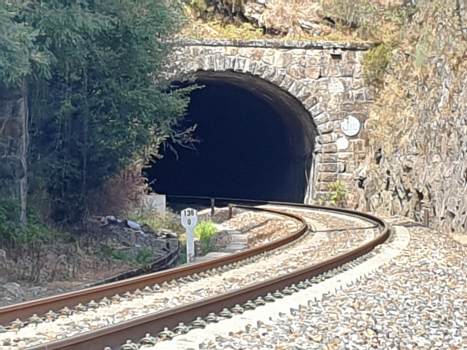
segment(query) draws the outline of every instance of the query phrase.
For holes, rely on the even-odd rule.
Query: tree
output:
[[[48,62],[43,55],[36,51],[33,44],[37,33],[25,23],[15,21],[18,10],[25,9],[24,5],[12,4],[7,3],[2,0],[0,4],[0,94],[0,154],[1,161],[0,172],[0,183],[4,193],[20,199],[21,204],[20,223],[24,228],[27,224],[26,212],[27,194],[27,161],[28,137],[27,77],[31,72],[31,66],[36,63],[38,67],[46,68]]]
[[[56,221],[74,222],[82,216],[92,195],[100,188],[108,177],[117,173],[145,147],[151,143],[151,136],[155,131],[171,136],[178,119],[186,111],[190,89],[171,90],[168,82],[158,78],[170,48],[166,40],[179,30],[181,21],[178,9],[162,0],[105,0],[99,1],[49,0],[27,4],[7,4],[4,0],[0,0],[0,59],[0,81],[9,89],[19,89],[28,94],[30,125],[30,154],[29,161],[30,177],[41,180],[51,202],[53,217]]]

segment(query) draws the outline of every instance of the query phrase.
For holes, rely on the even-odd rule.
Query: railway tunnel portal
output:
[[[197,84],[205,87],[192,93],[188,114],[185,119],[186,126],[197,124],[196,134],[201,142],[195,145],[195,150],[177,149],[177,154],[166,150],[164,161],[156,163],[149,171],[148,175],[156,192],[171,194],[218,196],[311,203],[326,193],[329,184],[339,179],[345,183],[352,182],[354,168],[364,159],[365,131],[363,127],[372,97],[362,78],[362,58],[368,46],[331,43],[313,43],[274,41],[191,40],[185,39],[175,45],[163,77],[186,85],[189,77],[195,78]],[[357,121],[358,130],[353,126],[349,132],[349,120]]]

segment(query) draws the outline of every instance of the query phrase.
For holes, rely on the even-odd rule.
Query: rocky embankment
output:
[[[9,259],[5,250],[0,249],[0,307],[6,305],[44,297],[80,288],[100,281],[127,271],[149,265],[153,261],[168,254],[179,246],[178,234],[172,230],[166,229],[156,231],[147,226],[132,221],[119,219],[112,216],[107,216],[91,222],[89,226],[90,232],[84,237],[77,238],[77,243],[59,243],[45,245],[33,251],[30,256],[26,255],[20,258],[11,251]]]

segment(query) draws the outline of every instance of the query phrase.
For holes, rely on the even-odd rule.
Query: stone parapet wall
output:
[[[165,78],[174,80],[198,72],[237,72],[252,76],[276,85],[298,100],[303,106],[315,129],[309,133],[314,135],[312,175],[305,201],[310,203],[327,194],[329,184],[339,179],[345,184],[353,180],[353,173],[365,155],[366,131],[362,128],[368,116],[369,108],[373,102],[373,96],[365,85],[362,75],[363,52],[372,46],[368,44],[334,43],[326,42],[291,42],[275,40],[265,40],[237,41],[218,39],[197,40],[193,39],[184,39],[178,41],[168,62]],[[348,137],[349,145],[347,149],[338,149],[336,141],[344,135],[341,129],[341,122],[351,114],[361,122],[362,129],[355,137]]]

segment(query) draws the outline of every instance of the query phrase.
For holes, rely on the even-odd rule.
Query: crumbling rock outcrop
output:
[[[467,64],[464,55],[467,50],[467,39],[462,32],[458,11],[454,5],[438,8],[435,3],[424,2],[417,4],[418,10],[411,27],[407,30],[406,46],[395,49],[384,87],[366,125],[370,136],[365,164],[355,172],[356,185],[354,203],[360,210],[369,210],[382,215],[402,215],[418,221],[424,221],[426,211],[429,216],[429,226],[446,233],[465,233],[467,229],[467,92]]]
[[[332,23],[325,15],[319,3],[299,3],[291,1],[266,0],[261,2],[247,2],[242,5],[242,13],[254,26],[266,28],[269,31],[279,34],[288,34],[304,32],[313,35],[326,35],[331,33],[332,29]]]

